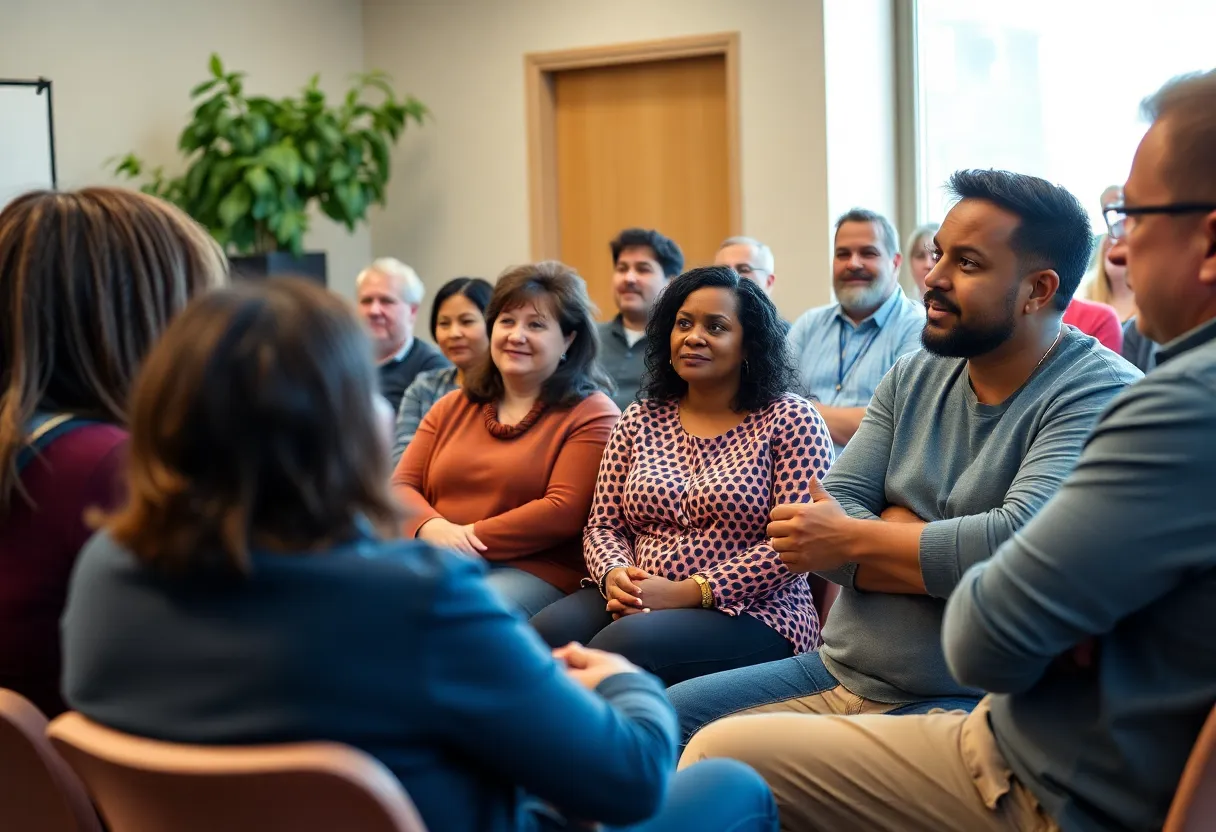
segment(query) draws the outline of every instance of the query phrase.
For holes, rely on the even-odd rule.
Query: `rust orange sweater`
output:
[[[597,392],[571,408],[546,407],[528,428],[513,436],[494,436],[493,407],[471,403],[460,389],[441,398],[424,418],[393,475],[393,488],[405,511],[404,536],[413,538],[424,523],[439,516],[455,524],[474,524],[474,532],[487,547],[484,558],[520,568],[570,593],[587,574],[582,551],[582,532],[588,518],[602,453],[620,411],[610,398]]]

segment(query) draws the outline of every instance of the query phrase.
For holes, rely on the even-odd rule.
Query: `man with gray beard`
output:
[[[798,319],[787,336],[791,352],[798,364],[805,390],[826,422],[838,455],[856,431],[879,382],[900,356],[918,350],[925,316],[922,304],[907,298],[899,288],[897,278],[902,259],[897,231],[885,217],[872,211],[854,207],[836,221],[833,262],[833,287],[838,302],[809,310]]]

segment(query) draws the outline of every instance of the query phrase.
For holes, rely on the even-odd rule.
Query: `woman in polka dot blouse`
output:
[[[791,574],[773,550],[765,530],[773,505],[807,499],[810,478],[824,475],[832,461],[832,446],[826,424],[807,401],[793,394],[798,379],[785,345],[782,322],[773,304],[757,286],[725,266],[694,269],[674,280],[659,299],[647,329],[647,383],[641,400],[632,404],[616,425],[601,462],[594,501],[584,539],[584,553],[593,584],[547,607],[531,621],[552,647],[574,640],[624,655],[671,684],[702,675],[782,658],[819,647],[819,619],[805,576]]]

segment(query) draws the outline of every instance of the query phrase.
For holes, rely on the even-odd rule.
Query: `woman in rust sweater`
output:
[[[620,410],[603,391],[612,387],[597,361],[598,343],[591,305],[582,279],[569,267],[553,261],[512,268],[499,277],[486,314],[490,329],[490,354],[484,364],[469,374],[464,389],[447,394],[427,413],[393,475],[393,487],[405,510],[404,535],[485,558],[490,564],[489,583],[529,616],[576,589],[587,573],[581,551],[582,530],[588,519],[600,458]]]

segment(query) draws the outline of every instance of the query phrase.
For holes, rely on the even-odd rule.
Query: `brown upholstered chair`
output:
[[[425,827],[399,782],[380,762],[358,750],[338,743],[318,742],[244,747],[183,745],[135,737],[99,725],[75,712],[57,717],[48,727],[48,736],[63,757],[81,777],[111,832],[215,832],[259,832],[270,829],[290,829],[294,832],[317,832],[348,829],[364,832],[425,832]]]
[[[1177,789],[1164,827],[1163,832],[1208,832],[1216,828],[1216,707],[1210,713],[1192,750]]]
[[[0,830],[38,830],[42,832],[100,832],[101,825],[82,783],[55,750],[46,737],[47,720],[40,710],[25,698],[10,690],[0,689]]]

